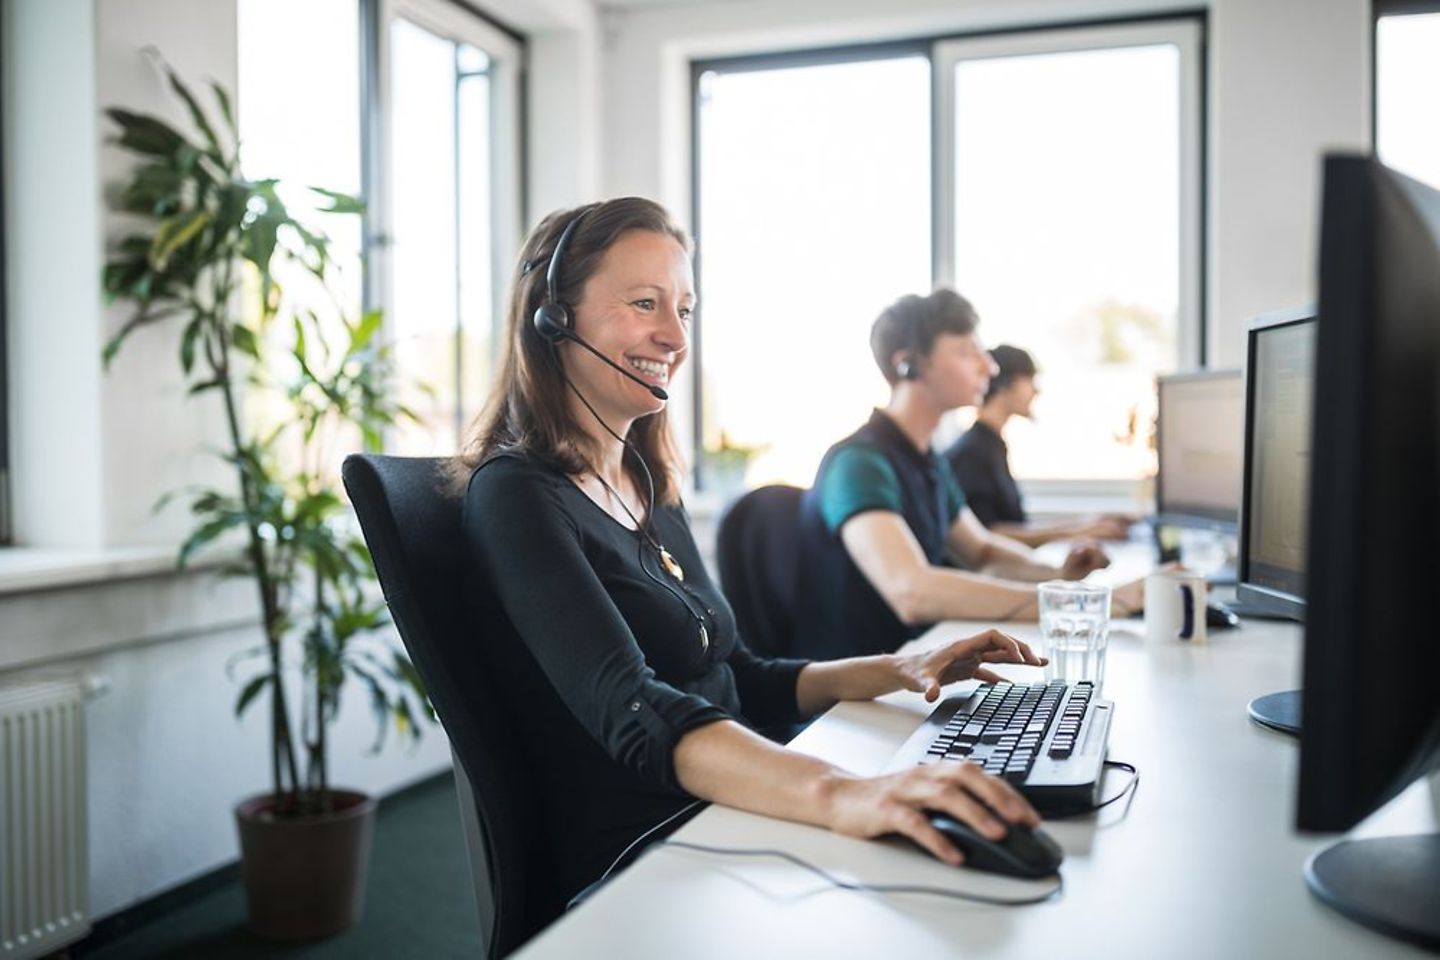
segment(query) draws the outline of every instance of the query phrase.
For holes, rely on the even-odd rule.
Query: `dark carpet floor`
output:
[[[72,948],[70,956],[90,960],[178,960],[182,958],[284,958],[298,960],[364,960],[368,958],[467,958],[480,956],[480,940],[463,835],[452,778],[448,773],[383,801],[379,806],[370,865],[365,911],[361,924],[330,940],[302,945],[275,945],[256,938],[246,929],[244,895],[238,875],[176,908],[98,944],[81,943]]]

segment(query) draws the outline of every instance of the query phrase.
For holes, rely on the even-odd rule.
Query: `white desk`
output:
[[[1309,894],[1301,872],[1306,858],[1329,841],[1297,835],[1292,827],[1298,744],[1249,722],[1245,704],[1255,695],[1296,686],[1299,672],[1299,627],[1248,620],[1240,630],[1213,634],[1208,646],[1145,646],[1135,621],[1124,621],[1112,633],[1104,696],[1117,703],[1109,756],[1137,764],[1143,777],[1127,813],[1120,802],[1095,817],[1045,825],[1066,851],[1063,893],[1038,907],[988,907],[935,896],[858,893],[839,890],[782,860],[713,855],[674,848],[654,848],[593,898],[540,935],[520,957],[685,957],[1086,957],[1165,958],[1418,957],[1430,954],[1373,933],[1326,908]],[[872,883],[911,883],[1013,897],[1045,889],[1047,882],[1025,882],[950,868],[902,843],[855,841],[817,829],[712,806],[677,833],[675,839],[716,846],[780,848],[849,879]],[[875,703],[841,704],[804,732],[791,746],[859,773],[878,773],[930,709],[916,694],[897,694]],[[1412,789],[1363,826],[1366,833],[1404,833],[1436,828],[1426,792]],[[930,643],[975,631],[973,624],[944,624],[916,642]],[[1038,679],[1034,668],[1009,668],[1014,680]],[[1012,632],[1030,641],[1036,628],[1021,626]],[[1115,772],[1108,789],[1120,786],[1126,774]]]

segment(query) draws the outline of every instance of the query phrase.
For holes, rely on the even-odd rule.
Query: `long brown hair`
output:
[[[532,316],[546,298],[546,274],[555,246],[566,226],[578,217],[582,218],[568,241],[559,273],[558,300],[572,311],[607,250],[627,231],[644,230],[673,237],[689,253],[690,239],[663,207],[649,199],[626,197],[548,214],[532,231],[522,247],[511,288],[497,379],[485,407],[471,426],[462,451],[453,463],[452,476],[457,492],[461,492],[476,466],[500,449],[518,449],[551,464],[571,476],[594,469],[586,435],[572,415],[556,352],[534,327]],[[679,502],[682,463],[669,427],[667,409],[633,422],[626,439],[644,460],[654,480],[656,505]],[[632,455],[623,461],[638,489],[644,489],[641,472]]]

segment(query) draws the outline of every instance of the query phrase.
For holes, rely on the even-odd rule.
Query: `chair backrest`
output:
[[[791,654],[795,627],[795,600],[798,565],[797,546],[802,489],[781,484],[760,487],[741,496],[720,518],[717,540],[717,557],[722,589],[734,611],[742,637],[757,654],[769,657]]]
[[[499,957],[512,952],[563,910],[563,901],[553,887],[536,791],[506,730],[517,729],[495,692],[483,645],[462,600],[464,559],[460,501],[444,490],[443,459],[356,455],[347,456],[341,469],[396,627],[451,743],[456,762],[456,783],[465,829],[486,957]]]

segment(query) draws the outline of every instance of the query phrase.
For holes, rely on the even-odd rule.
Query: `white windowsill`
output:
[[[176,571],[177,547],[168,545],[121,548],[80,549],[74,548],[0,547],[0,595],[38,591],[122,579],[159,575]]]

